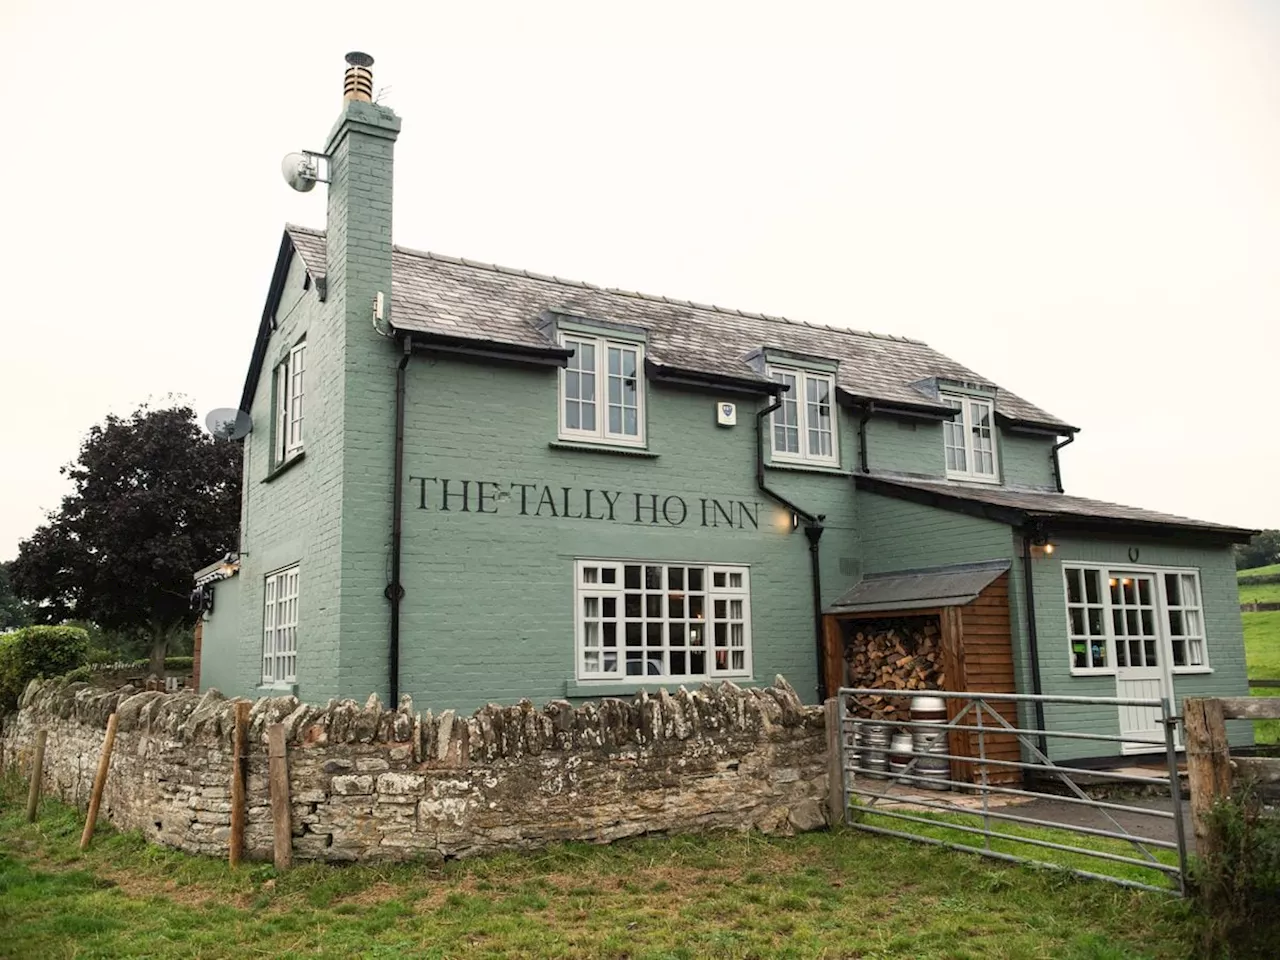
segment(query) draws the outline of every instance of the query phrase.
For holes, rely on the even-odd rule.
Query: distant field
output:
[[[1237,577],[1247,577],[1280,574],[1280,564],[1272,564],[1272,565],[1237,571]]]
[[[1280,679],[1280,611],[1273,612],[1243,613],[1243,617],[1248,677],[1252,679]],[[1255,739],[1259,743],[1280,743],[1280,719],[1254,722]],[[1278,690],[1254,688],[1251,692],[1256,696],[1273,696],[1280,694]],[[1242,596],[1246,588],[1242,588]]]
[[[1280,602],[1280,583],[1255,585],[1241,584],[1239,588],[1240,603],[1265,602]]]

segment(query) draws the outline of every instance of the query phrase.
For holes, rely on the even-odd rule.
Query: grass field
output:
[[[1280,602],[1280,583],[1253,585],[1241,584],[1238,588],[1240,603],[1263,602]]]
[[[1280,611],[1242,614],[1244,630],[1248,676],[1252,679],[1280,679]],[[1255,740],[1260,744],[1280,743],[1280,720],[1254,721]],[[1256,696],[1280,696],[1280,690],[1255,688],[1251,692]],[[1247,588],[1241,587],[1242,596]]]
[[[1272,565],[1237,571],[1237,577],[1247,577],[1280,574],[1280,564],[1272,564]]]
[[[61,804],[45,802],[38,825],[23,823],[19,783],[8,779],[0,789],[0,955],[13,958],[110,957],[574,957],[659,958],[833,957],[893,958],[1174,958],[1188,955],[1193,925],[1186,903],[1160,894],[1147,894],[852,831],[810,834],[788,840],[736,835],[642,840],[601,847],[569,844],[534,853],[436,865],[326,867],[312,864],[278,875],[271,866],[248,864],[233,872],[224,863],[148,846],[138,835],[121,835],[103,826],[86,856],[76,850],[82,818]]]

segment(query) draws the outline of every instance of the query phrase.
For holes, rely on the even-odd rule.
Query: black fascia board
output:
[[[560,347],[552,346],[542,347],[469,338],[401,328],[397,331],[409,339],[414,349],[491,361],[540,366],[565,367],[573,351]]]
[[[284,230],[265,304],[263,310],[240,402],[239,409],[247,414],[251,410],[253,395],[265,361],[268,344],[273,327],[273,317],[282,295],[292,257],[297,255],[289,231]]]
[[[788,391],[788,387],[780,383],[753,378],[675,367],[658,363],[646,358],[645,365],[647,379],[656,382],[706,388],[715,388],[756,395],[771,395]]]
[[[958,408],[924,403],[917,404],[908,402],[878,399],[872,396],[853,393],[837,386],[836,395],[837,401],[840,405],[860,409],[870,407],[874,408],[874,413],[910,418],[934,420],[951,420],[961,412]]]

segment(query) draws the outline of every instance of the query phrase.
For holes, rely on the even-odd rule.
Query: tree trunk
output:
[[[149,673],[161,679],[165,678],[165,668],[164,663],[167,651],[168,633],[164,628],[157,624],[153,624],[151,628],[151,640],[150,661],[148,669]]]

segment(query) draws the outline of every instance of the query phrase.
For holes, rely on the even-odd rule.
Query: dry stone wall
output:
[[[416,713],[408,696],[392,711],[372,696],[363,707],[350,699],[313,707],[289,697],[259,699],[250,711],[246,856],[270,857],[272,834],[267,783],[266,729],[283,722],[288,748],[295,858],[334,861],[461,857],[564,840],[603,842],[650,832],[683,832],[723,828],[786,834],[822,826],[825,791],[825,741],[822,708],[803,705],[781,676],[770,689],[741,689],[732,684],[578,705],[553,700],[540,710],[527,700],[513,706],[489,705],[472,715]],[[230,828],[233,703],[218,692],[169,694],[126,687],[109,693],[80,683],[33,682],[4,728],[4,763],[29,768],[36,730],[48,730],[44,789],[70,803],[87,804],[109,714],[118,711],[118,732],[102,807],[103,815],[124,829],[139,829],[151,840],[197,854],[225,855]]]

